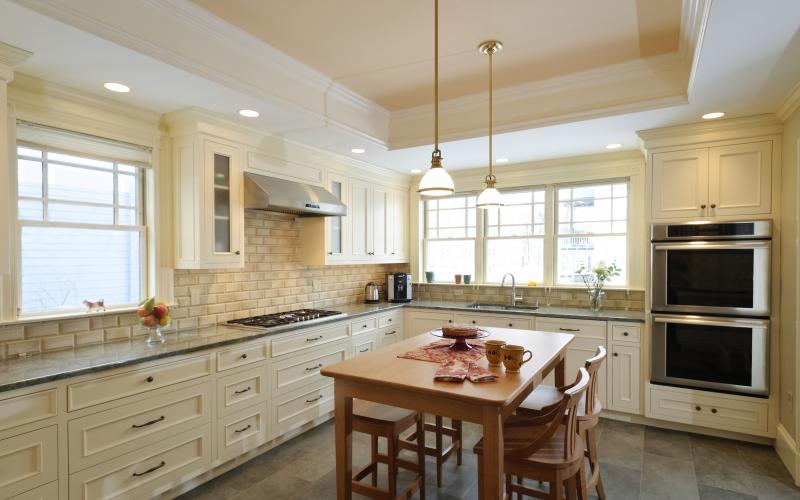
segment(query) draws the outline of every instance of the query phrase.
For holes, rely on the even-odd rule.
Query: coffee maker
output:
[[[405,273],[392,273],[387,276],[387,284],[388,298],[389,302],[411,302],[412,298],[412,275]]]

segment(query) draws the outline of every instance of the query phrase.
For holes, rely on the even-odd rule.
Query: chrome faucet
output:
[[[501,288],[505,286],[506,277],[511,276],[511,299],[510,303],[511,307],[516,307],[516,302],[524,297],[516,295],[516,283],[514,275],[511,273],[506,273],[503,277],[501,283]]]

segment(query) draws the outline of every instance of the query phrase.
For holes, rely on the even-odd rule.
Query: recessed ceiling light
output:
[[[257,111],[249,109],[242,109],[237,112],[241,115],[241,116],[251,118],[255,118],[259,116],[260,115]]]
[[[352,148],[350,151],[355,154],[361,154],[365,153],[365,149],[359,148]]]
[[[495,161],[498,163],[507,163],[509,160],[509,158],[505,157],[500,157],[502,158],[497,158]]]
[[[130,92],[130,88],[124,84],[112,82],[105,82],[104,86],[107,90],[119,93],[125,93]]]
[[[702,114],[702,118],[707,120],[720,118],[726,115],[725,114],[724,112],[711,112],[703,115]]]
[[[606,144],[605,148],[610,150],[614,149],[618,149],[622,147],[622,145],[623,144],[617,143]]]
[[[423,171],[420,169],[413,169],[409,171],[413,174],[419,174]]]

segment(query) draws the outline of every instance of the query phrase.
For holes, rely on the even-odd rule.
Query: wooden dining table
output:
[[[483,477],[479,477],[479,497],[488,500],[502,499],[503,485],[503,423],[529,394],[551,371],[555,371],[555,384],[565,386],[565,362],[566,348],[575,336],[571,334],[497,328],[485,328],[491,334],[486,339],[501,339],[510,344],[522,345],[533,352],[532,360],[523,365],[519,374],[508,373],[501,367],[489,367],[485,357],[477,361],[479,365],[488,368],[499,376],[497,382],[475,384],[468,381],[458,383],[433,381],[438,363],[402,358],[398,356],[439,339],[429,334],[422,334],[382,348],[377,351],[322,368],[321,374],[334,378],[337,499],[344,500],[352,499],[352,411],[354,398],[366,400],[475,423],[483,426]]]

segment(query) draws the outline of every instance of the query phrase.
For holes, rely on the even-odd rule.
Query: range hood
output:
[[[252,173],[245,172],[244,177],[245,188],[244,199],[245,208],[294,214],[302,216],[347,216],[347,208],[342,202],[329,192],[321,187],[306,184]]]

